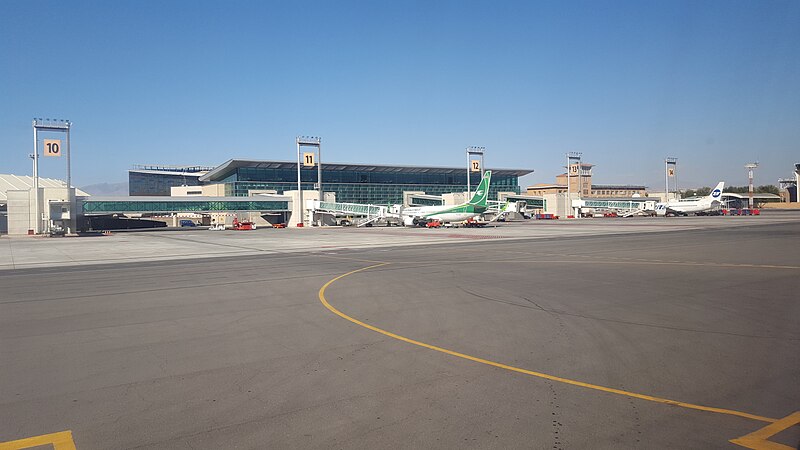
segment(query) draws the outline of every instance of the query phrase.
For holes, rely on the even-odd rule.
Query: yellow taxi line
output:
[[[777,419],[735,410],[700,405],[637,393],[593,384],[529,370],[469,355],[415,340],[379,328],[361,321],[342,312],[329,303],[325,296],[326,289],[337,281],[353,274],[375,268],[387,265],[391,263],[381,263],[354,270],[338,276],[325,283],[318,293],[319,300],[326,308],[335,314],[355,324],[397,340],[460,358],[487,365],[511,371],[571,385],[669,405],[715,413],[731,415],[768,423],[775,423]]]

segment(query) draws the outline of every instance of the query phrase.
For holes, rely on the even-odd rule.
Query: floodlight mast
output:
[[[34,161],[33,175],[34,177],[35,203],[34,207],[35,217],[35,223],[33,229],[34,234],[39,234],[42,230],[42,212],[39,207],[39,186],[38,163],[38,131],[64,132],[67,135],[65,140],[67,201],[69,205],[69,220],[67,228],[67,235],[76,231],[77,224],[76,217],[77,212],[74,206],[74,198],[71,181],[71,162],[70,137],[71,121],[62,119],[49,119],[35,118],[32,120],[33,134],[33,148],[34,152],[32,156]]]
[[[298,190],[301,217],[300,223],[305,223],[305,219],[301,180],[301,147],[306,146],[315,147],[317,151],[317,157],[318,179],[319,201],[323,201],[322,173],[321,164],[321,138],[312,136],[298,136],[296,139],[298,158],[297,168]],[[322,220],[320,218],[320,225],[322,224]]]
[[[759,163],[754,161],[753,163],[749,163],[744,166],[748,171],[748,182],[749,208],[752,209],[754,208],[754,200],[753,198],[754,194],[753,177],[753,173],[754,169],[758,167]]]
[[[470,181],[472,171],[471,158],[472,155],[480,155],[480,173],[482,178],[484,170],[484,159],[485,147],[473,146],[469,146],[466,148],[467,164],[467,199],[464,201],[469,201],[471,190],[471,179]]]
[[[581,163],[582,152],[567,152],[566,155],[567,161],[566,172],[567,192],[567,196],[565,202],[565,212],[568,219],[571,208],[572,210],[571,193],[571,177],[570,172],[572,161],[577,161],[578,165],[578,172],[580,175],[580,161]],[[579,179],[579,193],[580,191],[580,177]]]
[[[665,160],[665,202],[669,202],[669,196],[668,198],[669,190],[670,165],[673,165],[673,176],[675,176],[675,171],[677,163],[677,158],[673,157],[666,157]],[[675,184],[676,190],[677,195],[677,180]]]
[[[34,188],[35,193],[34,200],[34,221],[32,229],[34,234],[39,234],[39,225],[40,221],[39,216],[39,187],[38,164],[38,140],[37,119],[33,119],[32,123],[33,129],[33,166]]]

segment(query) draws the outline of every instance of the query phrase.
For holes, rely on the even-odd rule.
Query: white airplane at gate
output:
[[[480,183],[471,199],[467,202],[457,205],[427,206],[405,208],[400,212],[401,220],[405,226],[423,226],[433,220],[445,222],[454,222],[463,221],[481,214],[487,210],[487,202],[492,173],[488,169],[484,174]]]
[[[656,204],[656,214],[659,216],[665,216],[669,214],[682,215],[687,215],[691,213],[695,214],[707,212],[718,208],[721,204],[721,197],[724,186],[724,182],[719,182],[709,195],[704,197],[673,200],[663,203]]]

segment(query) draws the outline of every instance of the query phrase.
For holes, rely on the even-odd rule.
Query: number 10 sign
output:
[[[62,152],[61,151],[61,140],[51,139],[44,139],[44,156],[53,157],[60,157]]]

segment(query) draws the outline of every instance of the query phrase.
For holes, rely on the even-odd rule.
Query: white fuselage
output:
[[[408,225],[412,225],[414,220],[437,220],[443,222],[460,222],[479,215],[480,214],[473,211],[450,211],[457,208],[460,209],[457,204],[447,206],[432,206],[412,207],[403,209],[401,214],[404,224]]]
[[[719,182],[709,195],[704,197],[671,200],[665,203],[660,203],[656,205],[656,214],[662,216],[666,215],[669,213],[685,215],[691,213],[696,214],[714,210],[721,205],[721,199],[724,186],[724,182]]]
[[[720,202],[709,197],[702,197],[704,198],[676,200],[673,200],[665,204],[663,203],[656,206],[656,212],[660,215],[664,215],[669,212],[680,214],[695,214],[713,210],[719,207]]]

